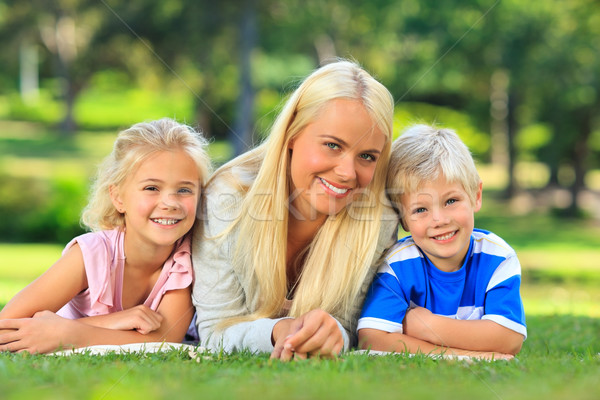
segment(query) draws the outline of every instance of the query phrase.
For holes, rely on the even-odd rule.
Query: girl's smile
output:
[[[195,163],[183,150],[177,151],[161,151],[151,156],[140,164],[135,173],[111,193],[115,207],[125,214],[126,228],[126,242],[128,246],[135,243],[136,246],[170,247],[190,230],[195,220],[197,204],[200,192],[200,177]]]

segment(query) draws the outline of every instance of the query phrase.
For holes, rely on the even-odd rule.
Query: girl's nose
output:
[[[176,198],[176,194],[167,193],[162,196],[161,201],[165,208],[174,209],[179,207],[179,204]]]

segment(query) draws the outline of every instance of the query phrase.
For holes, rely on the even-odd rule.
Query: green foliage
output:
[[[421,123],[452,129],[456,132],[469,148],[476,158],[485,159],[490,147],[490,138],[483,132],[478,129],[468,115],[450,108],[423,103],[411,102],[401,102],[396,105],[395,112],[395,124],[394,129],[395,137],[400,136],[402,130],[411,125]]]
[[[57,179],[47,182],[37,179],[27,177],[23,178],[5,175],[0,175],[3,184],[0,188],[0,220],[4,221],[2,230],[0,234],[0,241],[9,242],[22,242],[27,241],[64,243],[83,231],[79,224],[79,214],[85,202],[86,196],[86,188],[82,187],[81,182]]]

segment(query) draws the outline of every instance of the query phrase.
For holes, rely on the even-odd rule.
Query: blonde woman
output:
[[[384,190],[392,136],[393,100],[389,91],[355,63],[339,60],[320,68],[307,77],[288,99],[264,144],[219,168],[207,185],[204,224],[196,229],[192,250],[195,278],[193,296],[201,344],[230,352],[245,349],[255,352],[271,352],[271,357],[285,360],[313,356],[332,357],[355,344],[356,320],[379,257],[396,239],[397,217],[386,204]]]

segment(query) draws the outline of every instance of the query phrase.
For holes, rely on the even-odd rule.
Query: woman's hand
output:
[[[325,311],[317,309],[309,312],[295,319],[284,319],[278,322],[273,329],[273,333],[274,349],[271,355],[271,359],[279,359],[283,361],[288,361],[292,359],[305,359],[309,357],[315,356],[327,358],[336,358],[343,348],[344,343],[342,334],[336,320]]]
[[[120,330],[135,330],[142,334],[147,334],[159,329],[164,318],[157,312],[144,305],[139,305],[122,311],[104,315],[84,318],[79,321],[90,325],[109,329]]]
[[[42,311],[37,313],[31,318],[10,319],[0,320],[0,330],[8,329],[0,334],[0,351],[39,353],[47,353],[58,349],[62,347],[67,348],[75,347],[70,342],[68,334],[76,331],[73,324],[79,324],[75,321],[63,318],[50,311]]]

